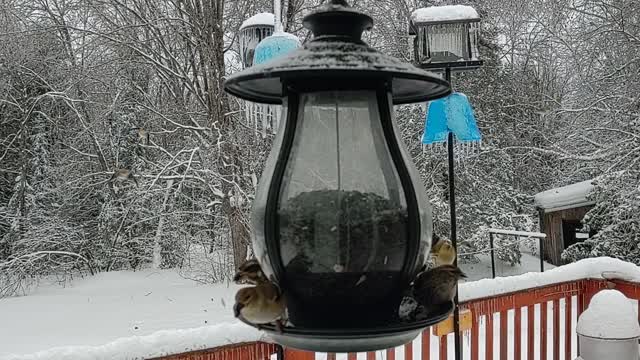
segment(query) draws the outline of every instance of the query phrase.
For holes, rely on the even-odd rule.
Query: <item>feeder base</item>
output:
[[[261,328],[277,343],[283,346],[306,351],[339,353],[348,352],[363,352],[381,350],[401,346],[412,341],[426,328],[447,319],[453,310],[453,302],[449,306],[441,306],[441,311],[428,319],[409,323],[390,324],[390,326],[369,328],[334,329],[322,328],[318,329],[295,327],[285,327],[279,333],[274,325],[262,325]],[[255,327],[253,324],[248,324]]]

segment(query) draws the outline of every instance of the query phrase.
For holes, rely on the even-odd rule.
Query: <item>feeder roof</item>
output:
[[[307,16],[303,24],[314,32],[314,39],[298,49],[265,63],[253,66],[229,77],[225,83],[226,91],[245,100],[261,103],[280,104],[284,95],[282,80],[287,79],[318,81],[329,76],[342,79],[346,82],[370,81],[376,79],[389,82],[391,86],[391,93],[394,104],[401,104],[433,100],[450,94],[451,90],[449,83],[434,74],[427,72],[401,60],[382,54],[361,41],[362,32],[371,28],[373,23],[371,18],[350,8],[329,4],[325,11],[318,11]]]
[[[617,290],[602,290],[593,297],[587,310],[580,316],[577,326],[577,333],[584,336],[603,339],[631,339],[640,337],[640,326],[637,320],[637,315],[630,300]]]
[[[594,205],[594,202],[586,198],[594,190],[593,180],[588,180],[566,186],[548,190],[537,194],[534,197],[534,203],[536,207],[541,208],[548,212],[556,211],[590,205]]]
[[[243,30],[245,28],[255,26],[274,26],[275,18],[274,14],[270,13],[259,13],[244,21],[240,27],[240,30]]]
[[[301,45],[297,36],[284,32],[280,31],[262,40],[256,47],[254,55],[254,66],[264,63],[286,54],[300,47]]]
[[[480,18],[477,12],[473,7],[464,5],[448,5],[446,6],[434,6],[418,9],[413,12],[411,16],[411,21],[415,24],[444,23],[449,22],[464,22],[479,21]]]

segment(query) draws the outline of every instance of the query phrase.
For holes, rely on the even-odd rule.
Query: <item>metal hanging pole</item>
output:
[[[490,248],[491,262],[492,274],[492,278],[496,278],[495,261],[494,240],[494,234],[491,232],[489,232]]]
[[[450,235],[452,243],[457,252],[457,235],[456,216],[455,193],[455,179],[454,156],[454,136],[452,132],[449,132],[447,144],[448,150],[448,160],[449,174],[448,178],[449,186],[450,222],[451,228]],[[456,294],[454,298],[454,311],[453,316],[454,330],[455,360],[462,360],[462,354],[460,334],[459,312],[458,286],[456,283]],[[445,80],[451,84],[451,68],[445,68]],[[457,255],[454,261],[454,266],[457,266]]]

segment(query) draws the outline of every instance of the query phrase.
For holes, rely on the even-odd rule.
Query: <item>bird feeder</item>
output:
[[[480,18],[473,7],[461,5],[450,5],[446,6],[435,6],[418,9],[412,13],[409,28],[409,34],[413,37],[414,59],[419,67],[427,69],[442,69],[449,68],[455,70],[470,70],[481,66],[483,62],[479,59],[478,44],[478,35]]]
[[[290,347],[314,351],[343,352],[369,351],[397,346],[410,341],[425,328],[446,318],[452,310],[452,304],[418,321],[404,322],[397,316],[401,301],[412,280],[425,263],[431,243],[432,225],[430,205],[421,181],[403,144],[393,116],[393,105],[427,101],[448,95],[451,91],[448,83],[439,77],[376,51],[361,40],[363,31],[371,29],[373,21],[370,17],[335,1],[306,16],[302,24],[313,32],[314,38],[302,47],[281,57],[230,76],[225,83],[225,91],[248,101],[283,105],[283,123],[275,139],[260,182],[252,212],[252,239],[255,254],[265,274],[281,288],[286,299],[290,324],[279,330],[270,325],[261,326],[276,342]]]
[[[253,65],[255,49],[261,41],[274,33],[274,26],[275,16],[270,13],[261,13],[253,16],[242,23],[239,30],[239,48],[242,64],[245,69],[250,67]]]
[[[286,54],[300,47],[300,40],[294,35],[283,31],[281,22],[278,15],[275,18],[275,29],[273,34],[263,39],[255,48],[253,61],[253,65],[259,65],[277,58]],[[245,102],[245,116],[255,127],[257,133],[259,132],[264,139],[269,131],[274,135],[279,127],[279,122],[281,115],[281,106],[255,103],[249,102]],[[280,15],[280,0],[274,1],[274,12]]]

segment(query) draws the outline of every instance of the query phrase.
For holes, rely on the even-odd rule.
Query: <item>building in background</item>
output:
[[[584,241],[594,235],[594,231],[588,232],[581,231],[583,227],[582,220],[595,204],[592,200],[588,200],[588,195],[592,193],[594,186],[591,180],[552,189],[536,194],[534,198],[536,208],[539,214],[541,231],[547,235],[544,245],[544,256],[545,260],[555,265],[562,265],[561,253],[568,247],[578,242]]]

